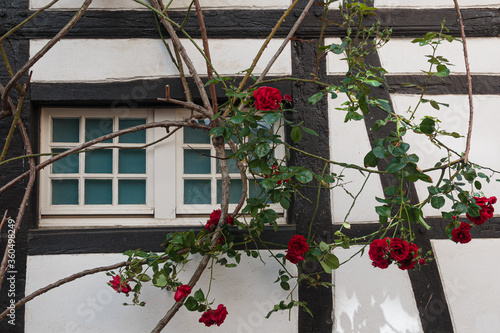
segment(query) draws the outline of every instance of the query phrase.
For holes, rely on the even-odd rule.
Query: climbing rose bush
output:
[[[200,323],[204,323],[206,325],[205,326],[209,327],[215,324],[219,326],[223,323],[228,313],[227,309],[226,308],[223,304],[219,304],[216,310],[214,310],[210,309],[204,312],[199,320]]]
[[[219,209],[215,210],[210,214],[209,219],[206,224],[205,227],[206,230],[213,231],[217,225],[219,221],[221,215],[221,211],[222,210]],[[226,224],[229,225],[234,225],[234,219],[229,215],[227,215],[226,220]]]
[[[304,236],[300,235],[295,235],[291,237],[291,238],[288,244],[288,248],[286,256],[286,259],[290,261],[291,263],[296,264],[300,261],[305,260],[304,255],[309,250],[309,246]]]
[[[369,250],[369,255],[373,266],[383,269],[387,268],[391,263],[395,262],[400,269],[403,270],[413,269],[418,261],[421,264],[425,264],[425,258],[423,261],[419,253],[419,249],[417,245],[398,238],[389,238],[387,237],[383,239],[377,239],[371,242]]]
[[[276,110],[280,107],[282,99],[281,93],[278,89],[271,87],[264,86],[259,88],[253,92],[253,96],[255,99],[255,108],[259,110],[266,111]]]

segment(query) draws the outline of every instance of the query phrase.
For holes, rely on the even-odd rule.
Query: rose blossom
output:
[[[256,109],[264,111],[277,110],[280,105],[281,99],[282,101],[281,93],[278,89],[270,87],[262,86],[253,92],[253,96],[255,99],[255,107]]]
[[[419,261],[418,254],[419,249],[417,245],[412,243],[408,244],[407,242],[409,248],[408,255],[402,260],[398,261],[400,265],[399,266],[400,269],[403,270],[413,269],[414,268],[416,263]]]
[[[300,235],[295,235],[291,237],[291,238],[288,244],[288,248],[286,256],[286,259],[290,261],[291,263],[296,264],[300,261],[305,260],[303,254],[309,251],[309,246],[304,236]]]
[[[370,259],[373,261],[372,264],[374,267],[378,267],[384,269],[388,267],[390,262],[390,258],[389,255],[390,249],[387,242],[388,238],[382,239],[377,239],[371,242],[369,252]]]
[[[290,102],[292,101],[292,97],[290,95],[286,94],[284,95],[283,96],[283,100],[288,101],[286,102]]]
[[[494,209],[492,205],[496,203],[497,199],[495,196],[489,198],[483,197],[474,197],[475,203],[480,207],[479,216],[473,217],[468,214],[466,214],[467,218],[472,222],[477,225],[481,225],[489,219],[493,217]]]
[[[221,213],[221,211],[222,210],[218,209],[213,211],[210,215],[209,219],[205,225],[205,229],[211,231],[216,227],[220,219]],[[226,217],[226,224],[233,225],[234,225],[234,219],[228,214]]]
[[[177,289],[175,293],[174,298],[176,302],[180,302],[184,297],[188,296],[191,292],[191,286],[187,285],[180,285]]]
[[[108,286],[109,284],[113,289],[119,293],[122,292],[126,294],[130,292],[132,290],[130,286],[126,281],[122,281],[120,275],[117,275],[113,277],[113,279],[108,282]]]
[[[391,251],[390,252],[391,257],[398,262],[404,260],[408,256],[410,248],[409,243],[399,238],[393,238],[390,242],[389,247]]]
[[[452,240],[458,243],[464,244],[467,243],[471,241],[471,237],[470,232],[471,227],[472,226],[467,223],[463,222],[461,222],[459,227],[452,230]]]
[[[204,312],[199,320],[200,323],[204,323],[207,327],[211,326],[215,324],[219,326],[223,323],[228,313],[226,308],[223,304],[219,304],[219,305],[216,310],[214,310],[210,309]]]

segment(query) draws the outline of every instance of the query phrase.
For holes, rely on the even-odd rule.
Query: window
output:
[[[45,168],[40,175],[40,226],[74,226],[145,225],[200,224],[200,216],[205,216],[221,205],[221,177],[214,149],[207,131],[184,128],[176,132],[172,137],[150,146],[145,146],[168,135],[164,128],[155,128],[128,134],[99,143],[82,153],[68,156]],[[40,152],[59,153],[111,132],[154,121],[187,119],[190,115],[189,111],[174,109],[103,109],[43,108],[41,115]],[[241,197],[242,179],[234,160],[228,160],[231,181],[230,190],[230,209],[235,206]],[[250,196],[258,195],[258,187],[251,181],[248,185]],[[258,128],[271,128],[262,122]],[[43,155],[42,161],[51,157]],[[232,153],[227,146],[227,153]]]

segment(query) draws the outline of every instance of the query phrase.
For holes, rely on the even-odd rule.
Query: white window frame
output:
[[[50,166],[41,170],[39,180],[39,228],[80,227],[100,227],[121,226],[125,227],[144,226],[199,226],[208,216],[212,210],[220,207],[209,205],[182,205],[183,199],[183,154],[182,156],[183,129],[179,129],[173,136],[151,146],[146,149],[146,205],[123,205],[113,208],[108,205],[71,205],[50,205]],[[147,122],[172,121],[183,120],[190,117],[190,113],[187,109],[159,108],[120,109],[100,108],[45,107],[41,109],[40,126],[40,153],[51,152],[51,148],[56,148],[51,142],[51,135],[52,117],[68,117],[75,118],[79,117],[82,125],[82,117],[95,118],[109,118],[113,116],[120,118],[139,118],[146,117]],[[150,143],[164,137],[168,134],[164,127],[146,129],[146,143]],[[285,223],[284,211],[278,203],[270,206],[281,214],[280,223]],[[280,147],[276,152],[276,158],[282,158],[285,152],[284,148]],[[79,154],[81,174],[84,165],[83,154]],[[40,156],[40,162],[47,160],[51,156]],[[68,143],[66,147],[73,147],[81,143]],[[82,138],[83,126],[80,126],[80,140]],[[64,148],[64,144],[57,143],[57,148]],[[104,146],[116,145],[109,143],[97,144]],[[231,204],[229,210],[235,209],[236,204]],[[283,129],[279,132],[283,136]],[[117,164],[114,158],[113,165]],[[66,174],[70,177],[75,174]],[[128,146],[135,144],[122,144]],[[79,189],[81,197],[83,192]]]

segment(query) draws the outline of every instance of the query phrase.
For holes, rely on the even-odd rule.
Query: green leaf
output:
[[[433,119],[429,118],[424,118],[421,123],[419,127],[422,133],[429,134],[430,134],[434,133],[435,129],[435,122]]]
[[[367,80],[363,81],[367,84],[368,84],[374,87],[378,87],[382,84],[379,81],[375,80]]]
[[[446,77],[450,75],[450,71],[445,65],[441,64],[437,66],[437,70],[438,72],[436,74],[437,77]]]
[[[481,182],[480,181],[476,181],[475,180],[474,185],[477,190],[481,190],[482,186]]]
[[[291,139],[296,143],[300,141],[302,138],[302,131],[300,127],[293,127],[290,134]]]
[[[452,207],[457,213],[458,214],[463,214],[468,212],[468,206],[462,203],[456,202]]]
[[[388,157],[388,152],[384,147],[376,146],[372,151],[374,155],[378,158],[384,158]]]
[[[193,297],[191,296],[189,297],[188,297],[184,303],[184,306],[190,311],[194,311],[198,310],[199,306],[199,304],[197,300]]]
[[[255,149],[255,153],[256,153],[258,157],[262,157],[268,154],[270,150],[270,146],[267,142],[263,142],[259,144],[258,144]]]
[[[138,280],[142,282],[147,282],[151,280],[151,278],[146,274],[139,274],[137,277]]]
[[[384,189],[384,194],[387,196],[393,196],[397,194],[398,192],[398,187],[394,185],[390,186],[389,186],[385,188]]]
[[[405,167],[407,163],[404,159],[397,157],[395,157],[395,158],[391,160],[387,166],[386,171],[389,173],[395,173],[401,170]]]
[[[364,163],[365,167],[376,167],[378,163],[379,159],[380,158],[377,158],[373,152],[374,151],[370,151],[364,158]]]
[[[338,268],[340,265],[339,260],[334,254],[330,253],[329,253],[325,255],[324,262],[327,266],[333,270]]]
[[[391,208],[387,206],[378,206],[374,208],[376,209],[376,211],[379,216],[388,217],[392,216],[391,215]]]
[[[271,125],[275,123],[281,119],[281,113],[277,112],[272,112],[274,113],[268,113],[263,116],[263,121],[270,125]]]
[[[439,196],[433,196],[431,200],[431,206],[436,209],[439,209],[443,207],[445,203],[445,199],[443,197]]]
[[[290,201],[286,198],[285,197],[281,197],[280,199],[280,203],[283,208],[285,209],[289,209],[290,205]]]
[[[314,105],[316,104],[323,98],[324,94],[323,92],[319,92],[310,97],[309,98],[308,100],[310,104]]]
[[[329,251],[329,247],[328,244],[322,241],[321,243],[320,241],[319,247],[322,252],[326,252]]]
[[[158,287],[164,287],[166,286],[168,282],[167,277],[163,274],[158,274],[153,280],[153,284]]]
[[[215,137],[218,137],[223,135],[224,133],[224,127],[215,127],[210,130],[209,134]]]
[[[280,285],[282,289],[287,291],[290,290],[290,286],[288,282],[284,281],[283,280],[280,284]]]
[[[201,289],[197,290],[194,294],[194,298],[199,302],[201,302],[205,300],[205,296],[202,290]]]
[[[440,108],[439,105],[435,100],[431,100],[430,103],[433,108],[437,110],[441,109]]]
[[[304,127],[302,127],[302,130],[307,133],[315,136],[319,136],[317,132],[311,129]]]
[[[235,124],[241,124],[245,119],[244,115],[238,114],[229,119],[229,122]]]
[[[421,224],[428,230],[432,229],[431,228],[431,226],[426,223],[421,214],[420,214],[418,215],[418,219],[417,221]],[[419,212],[421,213],[421,211]]]
[[[295,176],[298,181],[302,183],[309,183],[313,178],[313,173],[310,171],[306,169],[302,169],[304,170],[299,171]]]

